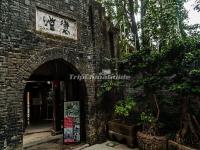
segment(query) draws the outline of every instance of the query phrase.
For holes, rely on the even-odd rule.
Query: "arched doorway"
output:
[[[72,75],[80,75],[79,71],[75,67],[69,63],[62,59],[56,59],[47,62],[38,67],[31,75],[26,84],[24,91],[23,111],[24,113],[24,133],[28,134],[36,132],[49,131],[54,135],[62,133],[64,129],[64,107],[65,103],[70,102],[79,102],[80,122],[80,140],[84,142],[86,137],[85,128],[85,110],[84,108],[87,95],[86,88],[84,81],[75,80],[71,80],[70,77]]]

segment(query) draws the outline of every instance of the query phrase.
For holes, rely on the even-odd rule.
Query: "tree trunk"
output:
[[[182,108],[181,124],[181,131],[180,135],[181,133],[180,137],[183,138],[186,134],[187,133],[189,128],[189,124],[187,116],[188,109],[187,104],[188,106],[187,99],[188,98],[182,97],[182,105],[181,110]]]
[[[145,28],[144,30],[145,26],[145,19],[147,8],[148,0],[141,0],[141,39],[142,43],[141,47],[145,49],[146,49],[150,46],[149,41],[148,35],[149,34],[145,33]]]
[[[129,12],[130,17],[131,21],[131,29],[133,34],[135,38],[136,50],[140,50],[140,44],[139,40],[138,31],[137,25],[134,12],[134,1],[132,0],[128,0],[129,4],[130,11]]]
[[[160,108],[158,103],[157,98],[155,94],[153,94],[154,101],[157,109],[157,114],[156,116],[157,122],[160,116]]]
[[[184,144],[188,144],[195,145],[199,141],[200,135],[198,134],[199,130],[199,125],[198,121],[197,121],[195,116],[193,116],[190,114],[189,105],[189,98],[187,97],[182,97],[181,105],[182,105],[181,111],[182,115],[181,120],[181,128],[179,132],[177,134],[176,141],[179,143]],[[188,139],[188,134],[189,136],[190,140],[186,140],[187,137]],[[190,141],[189,143],[187,142]]]

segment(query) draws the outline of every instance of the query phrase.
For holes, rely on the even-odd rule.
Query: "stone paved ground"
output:
[[[41,132],[43,133],[31,134],[25,135],[23,139],[23,145],[27,145],[31,142],[38,141],[42,141],[40,140],[46,139],[51,137],[51,133],[49,132]]]
[[[70,150],[78,148],[83,146],[84,145],[86,144],[74,145],[63,145],[62,139],[58,139],[56,140],[47,142],[33,146],[26,148],[23,149],[26,150]]]
[[[128,147],[122,144],[117,143],[117,142],[108,141],[106,142],[101,144],[97,144],[86,148],[83,150],[140,150],[136,148],[134,149],[128,148]]]
[[[105,143],[93,145],[94,146],[89,146],[88,144],[82,143],[84,144],[74,145],[63,145],[63,141],[62,138],[63,138],[62,134],[55,136],[51,136],[51,132],[40,132],[42,133],[38,133],[28,134],[24,135],[24,139],[23,142],[24,146],[24,150],[139,150],[137,149],[132,149],[122,144],[117,143],[119,142],[109,141],[105,142]]]
[[[63,145],[61,140],[56,140],[58,141],[53,141],[45,143],[38,145],[25,149],[26,150],[140,150],[136,148],[134,149],[129,148],[122,144],[120,144],[116,142],[107,141],[107,142],[101,144],[97,144],[92,146],[86,147],[89,145],[83,145],[85,144],[79,145]]]

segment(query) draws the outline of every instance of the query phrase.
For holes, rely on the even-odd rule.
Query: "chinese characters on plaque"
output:
[[[39,9],[37,9],[36,12],[36,30],[38,31],[47,33],[55,35],[62,36],[76,40],[77,40],[77,25],[76,21],[73,21],[68,19],[64,17],[59,16],[48,13]]]

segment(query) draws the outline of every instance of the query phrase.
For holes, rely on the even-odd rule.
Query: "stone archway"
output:
[[[42,136],[42,134],[48,132],[50,138],[52,133],[54,135],[63,133],[63,126],[65,126],[64,120],[66,112],[71,111],[66,108],[64,109],[65,104],[72,104],[78,107],[76,111],[80,112],[76,119],[74,117],[76,129],[69,128],[76,132],[76,137],[72,137],[69,139],[72,140],[75,138],[75,142],[80,140],[85,142],[85,111],[84,106],[86,106],[87,95],[84,81],[75,80],[71,80],[70,77],[72,75],[80,75],[77,69],[71,64],[70,64],[63,59],[54,59],[43,64],[33,72],[26,84],[26,87],[24,93],[24,126],[25,136],[24,137],[25,145],[27,145],[27,136],[29,141],[36,136]],[[69,130],[66,129],[64,133],[66,138]],[[40,132],[40,135],[37,133]]]
[[[52,49],[47,49],[43,51],[39,52],[36,51],[34,55],[33,55],[21,65],[20,65],[18,73],[16,74],[16,78],[12,82],[8,83],[9,87],[10,87],[8,93],[11,92],[15,92],[15,97],[12,98],[14,102],[18,101],[17,107],[11,111],[16,111],[15,114],[16,114],[15,119],[19,124],[18,128],[15,128],[15,133],[12,132],[14,131],[9,131],[10,136],[11,141],[12,143],[12,139],[19,142],[16,143],[22,143],[22,139],[23,117],[23,112],[22,108],[23,100],[24,89],[26,85],[26,82],[30,77],[34,70],[36,70],[40,65],[52,60],[58,59],[62,59],[67,62],[74,65],[73,66],[80,72],[80,74],[92,73],[92,69],[93,69],[92,65],[82,60],[77,60],[77,54],[71,51],[68,51],[64,49],[60,48],[50,48]],[[93,81],[86,81],[85,84],[87,90],[88,96],[87,94],[87,99],[85,102],[86,113],[85,118],[87,120],[85,125],[86,129],[86,141],[89,143],[94,143],[96,138],[95,119],[95,114],[94,110],[95,102],[95,82]],[[12,100],[10,99],[10,103],[12,103]]]

